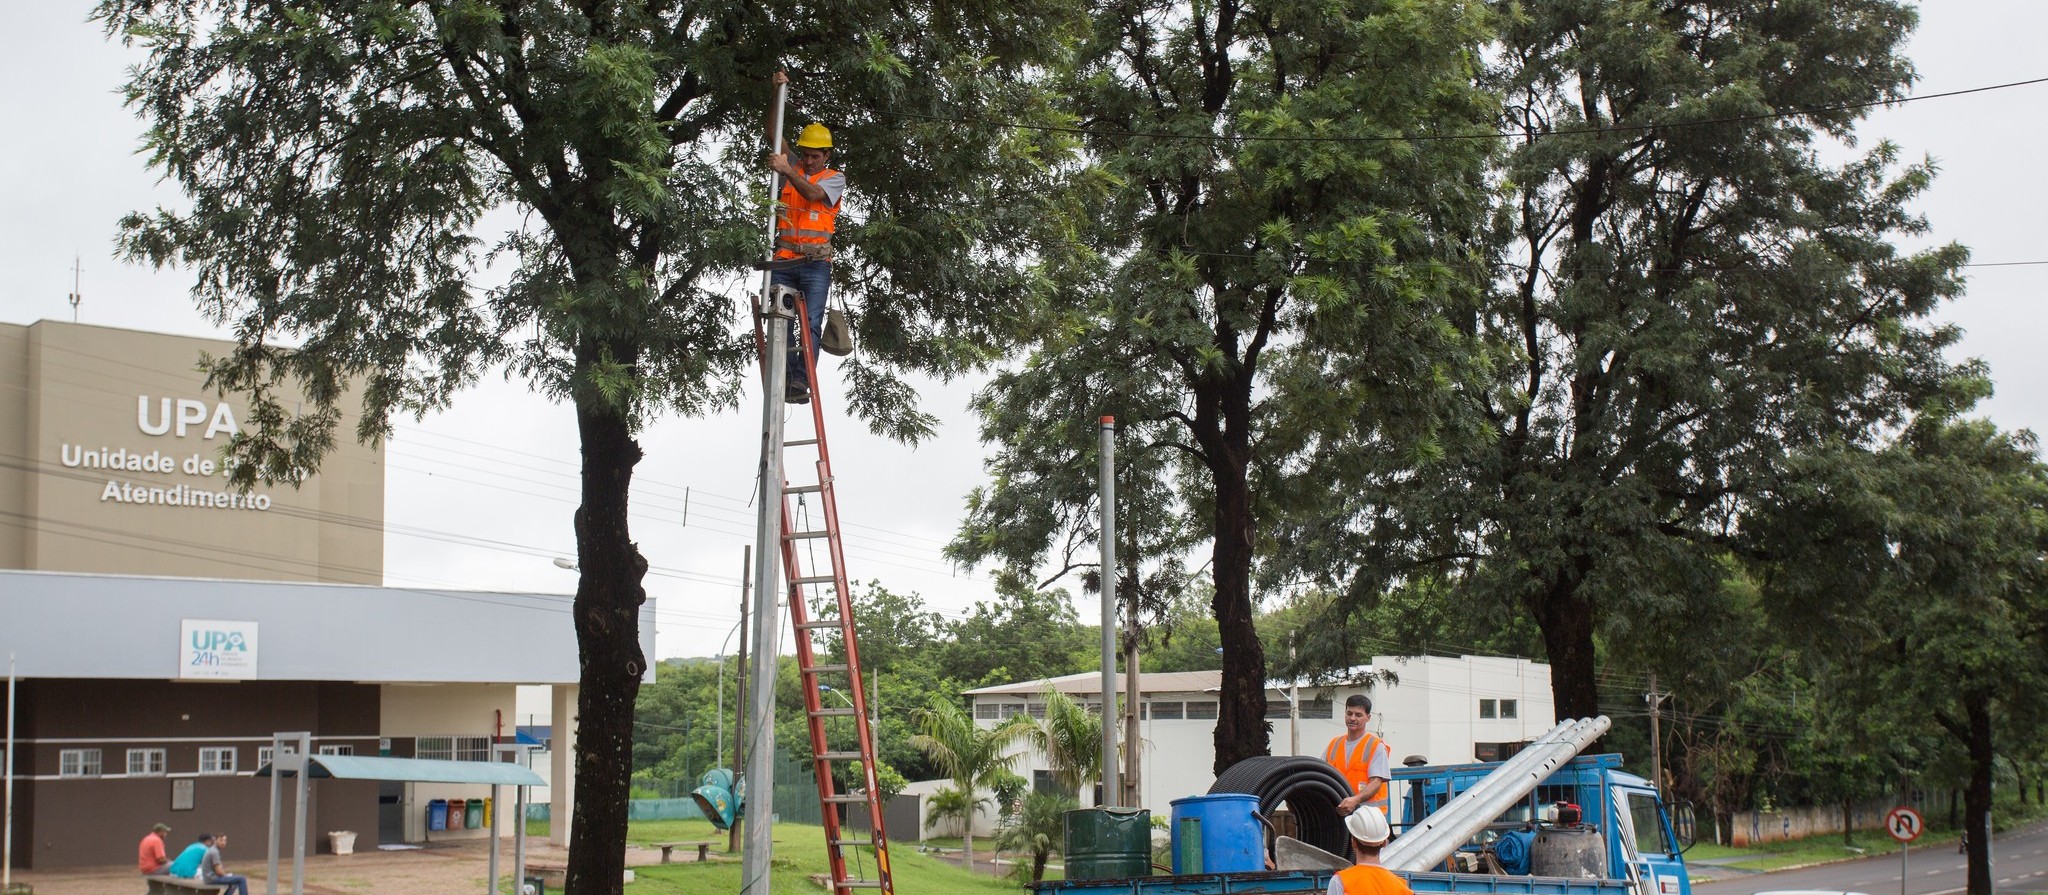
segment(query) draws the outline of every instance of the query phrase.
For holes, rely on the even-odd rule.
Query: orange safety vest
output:
[[[776,258],[786,260],[808,256],[805,246],[814,246],[809,252],[820,253],[829,248],[831,238],[835,230],[839,203],[811,202],[791,184],[786,181],[780,193],[780,208],[776,222]],[[805,178],[813,183],[840,173],[828,168]]]
[[[1336,877],[1342,882],[1345,895],[1411,895],[1412,890],[1404,879],[1380,866],[1374,865],[1356,865],[1337,872]]]
[[[1368,731],[1356,747],[1347,754],[1344,748],[1346,737],[1340,734],[1332,739],[1326,749],[1324,758],[1343,775],[1354,792],[1367,792],[1365,803],[1386,810],[1386,783],[1381,783],[1369,791],[1362,788],[1371,776],[1370,771],[1373,756],[1385,746],[1380,738]]]

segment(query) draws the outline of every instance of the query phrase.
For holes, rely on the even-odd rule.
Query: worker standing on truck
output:
[[[1345,734],[1331,739],[1323,758],[1343,774],[1353,793],[1339,802],[1339,814],[1351,814],[1363,804],[1378,808],[1384,821],[1388,805],[1388,783],[1390,779],[1390,748],[1376,735],[1366,730],[1371,714],[1371,700],[1363,694],[1353,694],[1346,699],[1344,712]]]
[[[1345,822],[1351,841],[1355,865],[1334,874],[1325,895],[1411,895],[1412,890],[1405,880],[1380,865],[1380,852],[1392,835],[1386,816],[1376,807],[1364,806],[1348,815]]]
[[[832,134],[824,124],[812,122],[800,130],[793,153],[771,155],[768,164],[782,178],[776,218],[776,240],[771,284],[788,286],[801,292],[805,300],[804,325],[808,328],[811,360],[815,361],[826,310],[831,278],[833,252],[831,242],[846,182],[843,173],[827,167],[833,148]],[[789,403],[807,403],[810,398],[808,366],[796,350],[803,342],[792,330],[785,399]],[[777,72],[772,80],[776,85],[788,84],[787,73]]]

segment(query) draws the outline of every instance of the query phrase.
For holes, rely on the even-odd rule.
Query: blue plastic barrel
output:
[[[432,831],[443,831],[447,828],[448,810],[448,802],[443,799],[429,800],[427,811],[427,830]]]
[[[1263,831],[1256,814],[1259,802],[1254,794],[1220,793],[1181,798],[1171,802],[1172,820],[1170,831],[1173,873],[1182,874],[1258,871],[1266,869]]]

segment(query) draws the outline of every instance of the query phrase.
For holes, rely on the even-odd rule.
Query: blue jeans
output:
[[[223,884],[227,885],[226,895],[248,895],[247,877],[236,874],[228,874],[226,875],[211,875],[206,877],[204,882],[217,885]]]
[[[828,291],[830,286],[831,266],[830,261],[814,261],[783,269],[774,270],[771,274],[771,285],[787,285],[803,293],[805,301],[805,315],[811,342],[811,362],[815,363],[821,331],[826,312]],[[806,364],[798,352],[799,336],[793,330],[790,334],[787,382],[790,386],[808,389],[809,379]]]

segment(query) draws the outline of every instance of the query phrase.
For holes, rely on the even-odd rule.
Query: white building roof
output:
[[[569,595],[385,588],[372,586],[0,570],[0,650],[14,654],[18,676],[29,678],[179,679],[195,677],[184,670],[187,622],[204,620],[255,634],[255,667],[244,679],[384,683],[481,683],[566,684],[579,680],[578,651]],[[639,608],[642,653],[654,656],[654,602],[651,598]]]

